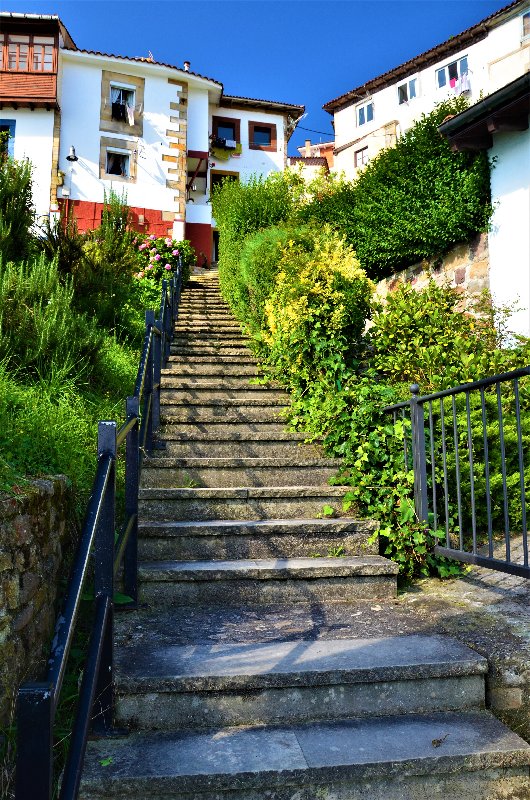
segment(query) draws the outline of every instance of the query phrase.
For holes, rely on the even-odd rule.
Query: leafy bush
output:
[[[220,235],[221,245],[219,263],[219,274],[222,294],[236,315],[242,318],[248,301],[245,284],[240,271],[240,259],[242,247],[246,238],[257,231],[280,224],[288,219],[292,214],[303,187],[300,177],[288,171],[273,173],[266,178],[253,178],[245,184],[234,181],[225,181],[212,194],[212,209]]]
[[[135,276],[139,280],[159,281],[164,278],[171,278],[173,272],[177,269],[180,259],[182,264],[183,272],[182,280],[184,285],[189,280],[190,270],[196,259],[195,251],[190,242],[186,240],[180,242],[168,237],[157,237],[153,234],[149,236],[137,236],[135,241],[137,252],[139,271]]]
[[[361,269],[354,252],[339,235],[326,228],[323,232],[313,232],[313,249],[308,252],[307,241],[297,242],[291,239],[282,251],[278,272],[274,288],[265,304],[266,329],[263,336],[268,347],[267,361],[273,368],[275,377],[287,385],[305,388],[313,381],[325,379],[341,380],[345,367],[349,366],[354,353],[358,350],[367,315],[373,286]]]
[[[452,153],[447,142],[438,132],[438,127],[446,116],[461,112],[467,105],[465,98],[460,97],[442,102],[429,114],[422,117],[398,141],[396,146],[382,151],[362,170],[354,184],[342,183],[317,196],[301,210],[302,220],[314,219],[321,223],[330,223],[346,236],[348,241],[355,249],[361,264],[370,277],[379,279],[421,260],[446,251],[454,244],[468,240],[479,231],[486,229],[491,212],[488,159],[485,153]]]
[[[32,168],[29,161],[15,161],[7,157],[0,157],[0,257],[5,261],[20,259],[25,259],[31,251],[31,229],[34,219],[34,212],[32,202]]]

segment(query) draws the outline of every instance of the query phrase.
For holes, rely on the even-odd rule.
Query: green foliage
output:
[[[146,280],[159,282],[164,278],[171,278],[181,259],[183,272],[182,280],[184,285],[189,279],[191,267],[196,263],[196,253],[189,240],[177,241],[169,237],[158,237],[151,235],[147,236],[136,236],[135,241],[139,271],[134,276],[139,280]]]
[[[66,375],[83,368],[95,359],[102,342],[102,337],[93,324],[83,316],[72,313],[73,287],[69,278],[61,282],[55,261],[49,262],[43,255],[27,262],[0,262],[0,358],[14,370],[21,370],[32,375],[44,374],[55,365],[60,364],[62,372]]]
[[[5,261],[27,258],[31,250],[31,238],[30,231],[34,218],[34,212],[32,202],[32,184],[31,180],[32,168],[29,161],[15,161],[9,158],[3,157],[0,161],[0,257]]]
[[[301,210],[302,219],[332,224],[345,235],[356,251],[361,264],[370,277],[379,279],[407,266],[446,251],[454,244],[468,240],[479,231],[486,229],[491,211],[489,189],[489,167],[486,153],[452,153],[447,142],[438,132],[438,127],[447,115],[459,113],[466,107],[468,101],[461,97],[441,102],[434,111],[418,120],[398,141],[395,147],[384,150],[368,163],[353,184],[344,183],[330,187]]]
[[[242,314],[247,301],[245,284],[240,273],[240,262],[241,250],[246,237],[266,228],[283,223],[292,215],[297,200],[304,188],[300,177],[287,171],[280,173],[273,173],[266,178],[253,178],[245,184],[234,181],[225,181],[212,194],[212,209],[220,235],[221,246],[219,262],[219,272],[222,294],[236,314]]]

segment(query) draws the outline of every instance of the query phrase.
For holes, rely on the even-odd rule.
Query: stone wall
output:
[[[400,283],[408,282],[417,290],[424,288],[431,277],[440,285],[449,285],[456,289],[463,294],[466,304],[475,299],[486,289],[490,289],[489,269],[488,236],[484,233],[479,235],[470,242],[456,246],[444,256],[430,261],[426,260],[379,282],[376,289],[376,295],[384,300],[388,293],[396,289]]]
[[[75,538],[71,512],[71,496],[65,476],[33,481],[28,491],[18,497],[1,497],[0,502],[0,729],[8,723],[16,690],[24,680],[40,677],[47,656],[56,613],[55,606],[59,579],[67,576],[61,568]]]

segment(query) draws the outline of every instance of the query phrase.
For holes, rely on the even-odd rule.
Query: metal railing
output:
[[[174,277],[162,283],[160,308],[156,320],[154,311],[147,311],[144,343],[133,396],[126,398],[126,422],[118,429],[115,421],[101,421],[98,426],[97,469],[62,611],[57,620],[46,679],[41,682],[26,683],[19,688],[17,706],[17,751],[15,800],[51,800],[53,788],[53,726],[78,618],[84,585],[93,574],[95,604],[87,658],[84,670],[74,725],[60,787],[59,800],[75,800],[78,795],[89,729],[103,736],[111,731],[114,701],[113,682],[113,624],[115,583],[122,567],[124,593],[131,598],[133,608],[137,600],[137,555],[138,493],[143,453],[153,447],[153,434],[160,420],[160,385],[161,369],[168,356],[180,298],[182,278],[181,262]],[[119,535],[115,537],[116,503],[116,463],[119,447],[125,443],[125,521]]]
[[[406,469],[413,469],[415,511],[418,519],[427,523],[444,543],[435,546],[435,552],[443,556],[524,577],[530,578],[528,543],[526,483],[530,478],[530,464],[525,468],[525,447],[530,441],[530,381],[525,380],[530,374],[530,366],[420,397],[419,385],[411,386],[412,399],[384,408],[384,412],[393,414],[394,422],[403,421],[403,450]]]

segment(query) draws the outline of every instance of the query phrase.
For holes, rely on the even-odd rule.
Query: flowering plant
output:
[[[138,236],[136,242],[139,270],[134,277],[140,280],[148,280],[157,282],[165,277],[170,278],[178,266],[180,260],[183,267],[183,279],[185,283],[189,276],[189,269],[196,256],[193,249],[188,241],[177,242],[170,237],[158,237],[154,234],[146,236]]]

